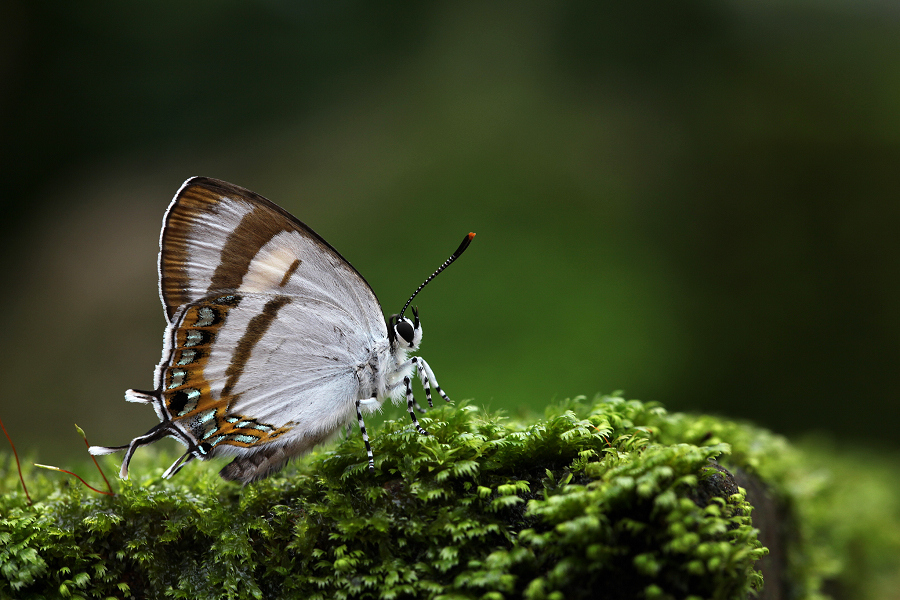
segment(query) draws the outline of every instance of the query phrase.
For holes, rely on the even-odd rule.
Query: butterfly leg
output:
[[[437,382],[434,373],[426,361],[420,357],[412,357],[415,364],[426,393],[426,397],[430,407],[433,407],[429,382],[446,402],[451,402],[448,396],[441,388]]]
[[[374,462],[374,458],[369,439],[360,409],[361,404],[369,404],[378,399],[374,397],[372,399],[366,400],[356,399],[356,409],[359,425],[367,453],[369,470],[373,473],[375,472]]]
[[[425,391],[429,406],[434,407],[431,399],[431,391],[429,386],[426,382],[426,379],[423,378],[417,362],[419,359],[417,357],[413,357],[404,363],[399,369],[404,369],[409,366],[415,367],[421,380]],[[425,414],[426,410],[419,405],[417,401],[413,397],[413,406],[415,410],[422,414]],[[401,386],[403,382],[397,382],[391,389]]]
[[[424,390],[429,407],[433,408],[431,389],[427,376],[421,364],[423,361],[417,357],[412,357],[411,362],[415,368]],[[420,408],[416,404],[416,408],[421,412],[426,412]]]
[[[409,377],[404,377],[403,383],[404,382],[406,389],[406,395],[409,414],[414,425],[418,432],[424,435],[429,435],[427,431],[423,429],[419,423],[414,411],[414,407],[416,404],[412,390],[411,381]]]

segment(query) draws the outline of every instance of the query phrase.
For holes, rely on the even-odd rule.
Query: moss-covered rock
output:
[[[117,496],[100,496],[68,480],[35,478],[35,504],[27,506],[11,461],[5,461],[0,476],[4,492],[0,507],[0,597],[273,598],[745,598],[762,584],[757,562],[765,553],[751,519],[751,506],[728,472],[770,485],[779,524],[793,524],[799,506],[785,482],[797,453],[780,438],[754,428],[708,417],[669,414],[656,405],[600,396],[591,402],[581,398],[551,406],[542,419],[523,423],[465,405],[434,410],[421,422],[433,435],[420,437],[406,421],[388,421],[373,437],[377,470],[370,475],[358,434],[318,452],[271,478],[244,488],[218,480],[215,467],[194,463],[170,482],[159,478],[171,457],[144,450],[131,465],[132,480],[118,483]],[[786,561],[774,585],[798,598],[813,598],[834,558],[809,556],[806,561]],[[791,532],[776,541],[784,556],[804,544],[802,525],[788,525]]]

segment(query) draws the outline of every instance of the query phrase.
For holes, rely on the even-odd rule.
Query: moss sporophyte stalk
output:
[[[766,554],[751,520],[751,505],[726,468],[752,473],[783,440],[758,429],[717,419],[668,413],[658,405],[607,396],[568,400],[548,408],[541,419],[518,420],[465,405],[431,410],[422,421],[432,435],[420,436],[406,420],[386,421],[375,439],[376,472],[370,474],[359,435],[313,453],[276,476],[244,487],[219,480],[214,467],[196,462],[171,481],[160,478],[170,456],[152,452],[135,455],[130,481],[114,481],[115,497],[97,495],[74,482],[27,471],[34,505],[28,506],[11,461],[3,460],[0,529],[0,597],[22,598],[430,598],[745,598],[762,584],[758,560]]]

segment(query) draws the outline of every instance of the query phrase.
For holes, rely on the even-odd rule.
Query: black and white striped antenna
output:
[[[471,232],[466,235],[466,236],[460,245],[454,253],[433,273],[418,287],[406,303],[399,314],[398,318],[402,318],[403,314],[417,294],[433,279],[457,259],[459,258],[469,245],[476,234]]]

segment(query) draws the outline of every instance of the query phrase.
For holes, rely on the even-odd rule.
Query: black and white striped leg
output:
[[[428,432],[421,427],[415,414],[414,409],[415,401],[412,390],[411,381],[409,377],[404,377],[404,381],[409,414],[414,425],[418,432],[424,435],[429,435]]]
[[[417,370],[425,391],[429,406],[433,407],[430,387],[432,386],[447,403],[452,402],[447,395],[441,388],[437,382],[434,373],[426,361],[420,357],[413,357]]]
[[[424,371],[420,366],[420,362],[424,362],[420,357],[413,357],[402,366],[412,365],[415,369],[423,386],[429,407],[433,408],[433,404],[430,385]],[[420,413],[425,414],[426,410],[418,404],[414,397],[413,402],[413,407]]]
[[[362,403],[371,403],[375,398],[364,402],[360,399],[356,399],[356,409],[359,425],[367,454],[369,470],[373,473],[375,473],[374,458],[369,439],[360,409]]]
[[[411,361],[415,368],[425,393],[427,402],[430,408],[433,408],[433,403],[432,399],[431,388],[420,358],[414,356]],[[420,412],[424,412],[424,410],[420,410]]]
[[[405,363],[403,365],[401,368],[411,365],[418,371],[417,361],[417,357],[413,357]],[[413,406],[415,410],[422,414],[426,414],[426,410],[418,404],[414,397],[413,399]],[[428,401],[430,407],[433,407],[430,397],[430,390],[428,386],[423,383],[426,380],[422,380]],[[402,382],[398,382],[394,387],[398,386],[402,384]]]

